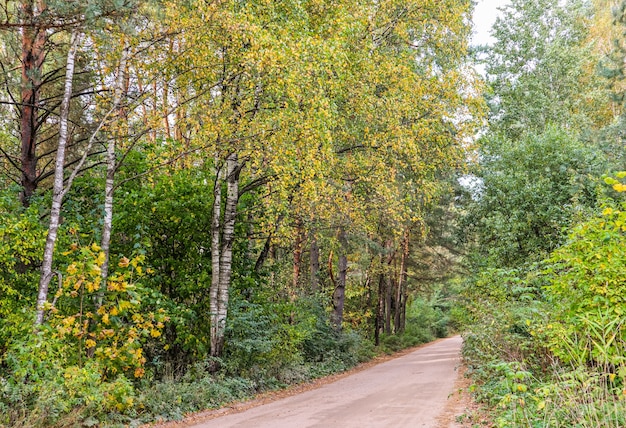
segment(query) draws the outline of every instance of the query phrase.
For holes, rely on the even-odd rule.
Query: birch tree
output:
[[[69,188],[64,185],[64,176],[65,154],[68,141],[68,120],[70,112],[70,103],[72,97],[76,54],[81,37],[77,32],[73,32],[71,37],[70,46],[67,56],[67,61],[64,85],[64,92],[60,112],[59,135],[55,167],[54,184],[52,194],[52,201],[49,226],[44,252],[37,299],[35,325],[41,325],[44,320],[45,303],[47,302],[48,290],[53,274],[52,268],[54,252],[61,213],[61,207],[63,199]]]

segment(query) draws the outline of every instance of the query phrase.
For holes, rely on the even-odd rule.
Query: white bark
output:
[[[220,242],[221,220],[221,188],[223,177],[222,167],[219,162],[219,160],[216,155],[215,164],[216,162],[214,189],[214,202],[212,216],[211,238],[212,276],[210,290],[210,339],[211,355],[217,356],[219,332],[218,329],[219,324],[218,319],[218,299],[220,267]]]
[[[219,234],[219,218],[216,213],[218,190],[221,203],[221,192],[216,184],[215,190],[216,194],[214,206],[212,246],[213,268],[210,297],[211,323],[211,355],[218,356],[222,353],[229,300],[229,292],[232,274],[232,251],[235,233],[236,212],[239,196],[239,179],[240,167],[237,153],[231,153],[226,160],[226,178],[227,192],[221,229],[221,234]]]
[[[37,298],[35,325],[42,325],[44,318],[44,306],[47,301],[49,285],[53,275],[52,267],[54,251],[57,235],[63,198],[65,193],[64,186],[64,171],[65,153],[68,140],[68,122],[73,85],[76,52],[78,47],[80,36],[72,32],[71,45],[67,55],[67,59],[63,99],[60,107],[59,138],[56,157],[52,201],[49,227],[44,252]]]
[[[110,246],[112,229],[113,207],[114,179],[117,167],[115,152],[117,136],[112,136],[108,140],[106,161],[107,169],[105,185],[104,213],[101,246],[101,250],[105,253],[105,258],[101,270],[101,276],[102,280],[100,290],[96,304],[97,308],[102,305],[103,297],[103,292],[106,287],[106,281],[108,277],[109,267]],[[126,66],[128,55],[128,50],[124,49],[121,57],[115,85],[115,90],[113,104],[118,110],[121,110],[121,102],[124,90],[125,83]],[[118,116],[122,117],[122,113]]]

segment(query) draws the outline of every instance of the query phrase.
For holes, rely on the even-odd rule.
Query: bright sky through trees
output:
[[[474,23],[472,42],[475,45],[483,45],[492,43],[493,39],[490,35],[490,31],[499,13],[498,9],[508,4],[509,0],[478,0],[475,7],[473,19]]]

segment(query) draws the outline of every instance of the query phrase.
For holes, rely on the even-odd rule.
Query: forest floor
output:
[[[182,421],[156,425],[160,428],[195,427],[200,428],[228,427],[279,428],[331,427],[338,426],[345,428],[413,427],[452,428],[464,426],[463,416],[471,412],[472,403],[468,392],[469,380],[464,379],[460,356],[461,336],[443,339],[389,356],[378,358],[347,372],[320,379],[314,382],[281,391],[264,394],[251,401],[235,403],[221,409],[197,413]]]

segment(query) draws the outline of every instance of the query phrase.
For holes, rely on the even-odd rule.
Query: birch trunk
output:
[[[221,241],[219,245],[219,274],[218,285],[211,296],[216,298],[215,302],[210,303],[215,312],[212,309],[211,340],[211,356],[221,356],[223,347],[229,300],[229,292],[232,274],[232,253],[235,231],[236,212],[239,196],[239,174],[241,169],[236,152],[226,158],[226,182],[227,192],[224,209],[223,224],[221,230]],[[215,287],[212,283],[212,292]]]
[[[212,215],[211,240],[212,274],[210,292],[210,352],[212,356],[217,356],[219,332],[218,328],[219,324],[218,309],[218,304],[220,269],[220,246],[221,224],[222,183],[223,177],[223,166],[218,163],[217,155],[215,160],[216,164],[215,178],[213,194],[214,198]]]
[[[64,82],[64,93],[60,108],[59,131],[59,138],[56,156],[52,201],[49,227],[44,252],[37,298],[35,326],[42,325],[44,318],[45,304],[47,300],[49,286],[53,273],[52,268],[54,251],[60,219],[61,207],[64,196],[68,189],[64,189],[64,170],[65,152],[68,140],[68,121],[73,85],[75,58],[79,40],[78,34],[72,32],[71,43],[67,56],[66,72]]]
[[[101,249],[105,255],[104,261],[101,267],[101,282],[100,291],[96,304],[96,308],[101,308],[103,301],[103,293],[106,288],[106,283],[109,271],[110,246],[112,229],[113,209],[114,180],[117,167],[115,154],[116,146],[116,136],[112,136],[108,140],[106,162],[107,167],[105,187],[104,213],[101,246]],[[125,86],[126,64],[128,56],[128,51],[124,48],[120,61],[116,82],[115,93],[113,102],[114,108],[118,109],[120,118],[125,116],[120,106]]]

